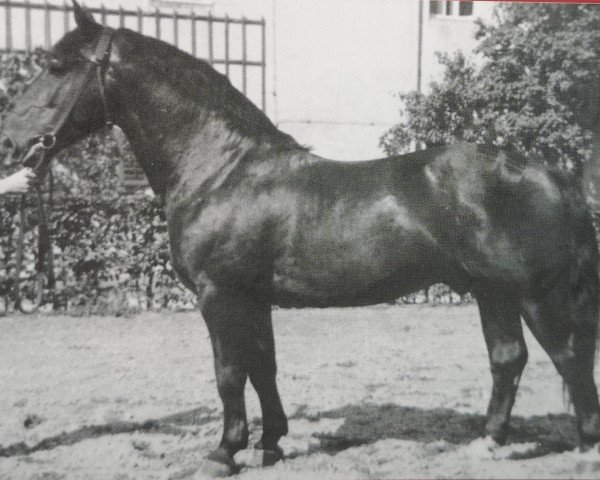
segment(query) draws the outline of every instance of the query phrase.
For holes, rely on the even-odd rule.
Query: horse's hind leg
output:
[[[523,314],[531,330],[550,357],[567,386],[575,409],[581,446],[585,449],[600,441],[600,406],[593,373],[598,323],[598,288],[593,274],[589,276],[587,281],[577,284],[569,295],[569,280],[565,279],[552,289],[542,294],[531,295],[523,299]]]
[[[523,336],[518,302],[509,294],[495,292],[479,292],[477,296],[484,336],[487,346],[493,380],[493,386],[487,414],[486,432],[499,444],[505,443],[511,411],[514,403],[520,377],[527,360],[527,351]]]
[[[271,314],[271,305],[265,302],[257,303],[254,310],[255,316],[248,325],[247,367],[250,380],[260,399],[263,421],[263,431],[261,440],[255,447],[263,451],[263,465],[271,465],[283,457],[282,452],[277,443],[281,437],[287,434],[288,430],[287,420],[281,402],[276,383],[276,365],[275,350]]]

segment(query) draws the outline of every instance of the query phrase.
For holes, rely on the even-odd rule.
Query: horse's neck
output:
[[[122,72],[116,69],[113,101],[115,122],[125,133],[137,158],[155,191],[162,193],[184,186],[187,191],[198,191],[216,182],[243,159],[248,151],[259,148],[268,150],[268,144],[263,144],[258,140],[244,135],[231,127],[219,113],[186,96],[168,83],[159,79],[139,77],[145,73],[141,67],[134,75],[129,64]]]
[[[131,108],[117,123],[127,136],[136,157],[155,191],[162,193],[183,183],[192,189],[200,189],[221,172],[238,163],[247,151],[256,148],[256,142],[228,129],[224,122],[210,113],[203,113],[184,122],[178,115],[170,115],[160,107],[141,114]]]

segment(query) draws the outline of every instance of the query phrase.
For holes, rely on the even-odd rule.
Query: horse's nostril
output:
[[[11,149],[15,146],[13,142],[10,138],[5,138],[2,142],[2,146],[6,149]]]

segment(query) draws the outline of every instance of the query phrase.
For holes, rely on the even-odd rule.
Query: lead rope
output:
[[[43,274],[47,265],[47,282],[48,288],[53,288],[54,284],[54,277],[50,230],[48,226],[48,220],[44,203],[42,188],[49,160],[44,150],[48,148],[42,140],[30,149],[24,161],[33,159],[34,155],[38,157],[33,169],[39,181],[35,185],[38,213],[38,257],[36,263],[36,275]],[[25,233],[27,225],[27,194],[22,194],[20,202],[20,207],[19,211],[20,223],[19,233],[17,241],[14,282],[14,290],[18,308],[22,310],[21,305],[20,278],[23,268],[25,244]],[[40,280],[36,278],[36,284]],[[36,309],[40,305],[34,305]],[[40,295],[39,301],[43,300]]]

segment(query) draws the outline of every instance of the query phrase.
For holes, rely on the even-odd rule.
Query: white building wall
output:
[[[398,119],[398,105],[394,93],[415,88],[417,57],[416,43],[418,6],[417,2],[348,0],[313,1],[309,0],[271,0],[263,2],[263,13],[269,26],[269,58],[268,113],[281,129],[290,133],[302,143],[313,147],[315,153],[328,157],[343,159],[358,159],[380,156],[379,137]],[[215,8],[234,12],[247,13],[242,9],[249,3],[231,0],[217,3]]]
[[[160,6],[168,12],[176,6],[181,13],[189,13],[192,7],[197,14],[227,15],[234,17],[265,18],[267,27],[267,114],[281,129],[290,133],[301,143],[311,146],[315,153],[332,158],[353,160],[381,156],[379,137],[398,121],[400,104],[395,94],[417,89],[419,0],[130,0],[87,0],[85,4],[92,7],[116,8],[120,5],[128,9],[140,8],[151,11]],[[430,16],[428,0],[423,0],[423,30],[422,75],[424,88],[431,79],[440,76],[434,51],[473,50],[474,17],[491,18],[493,3],[476,1],[473,17]],[[260,71],[249,71],[248,94],[256,103],[260,102]],[[239,34],[232,27],[231,40],[231,56],[239,56]],[[189,27],[180,21],[179,33],[181,45],[189,45]],[[222,55],[223,34],[215,27],[215,55]],[[239,87],[241,82],[241,69],[231,68],[232,82]],[[258,43],[249,37],[249,55],[258,58],[261,52],[255,48]],[[165,22],[162,32],[164,40],[172,39],[171,23]],[[58,12],[52,20],[60,37],[63,20]],[[150,33],[154,30],[151,18],[145,25]],[[118,26],[118,17],[109,18],[109,24]],[[199,51],[206,47],[199,32]],[[132,18],[126,25],[136,29],[136,20]],[[6,35],[0,31],[0,45]],[[0,10],[0,30],[4,24]],[[61,5],[63,0],[50,0]],[[19,18],[13,18],[13,23],[18,24]]]
[[[430,14],[429,2],[425,2],[424,16],[423,53],[423,90],[427,91],[429,82],[440,78],[442,71],[435,52],[452,54],[457,51],[461,51],[475,60],[480,60],[472,53],[476,43],[474,36],[477,30],[476,19],[481,19],[488,24],[494,20],[493,15],[495,6],[494,2],[480,2],[474,2],[473,9],[473,15],[467,17],[459,15],[458,2],[451,2],[451,13],[446,15],[445,6],[446,2],[440,2],[444,8],[443,13],[439,14]]]

